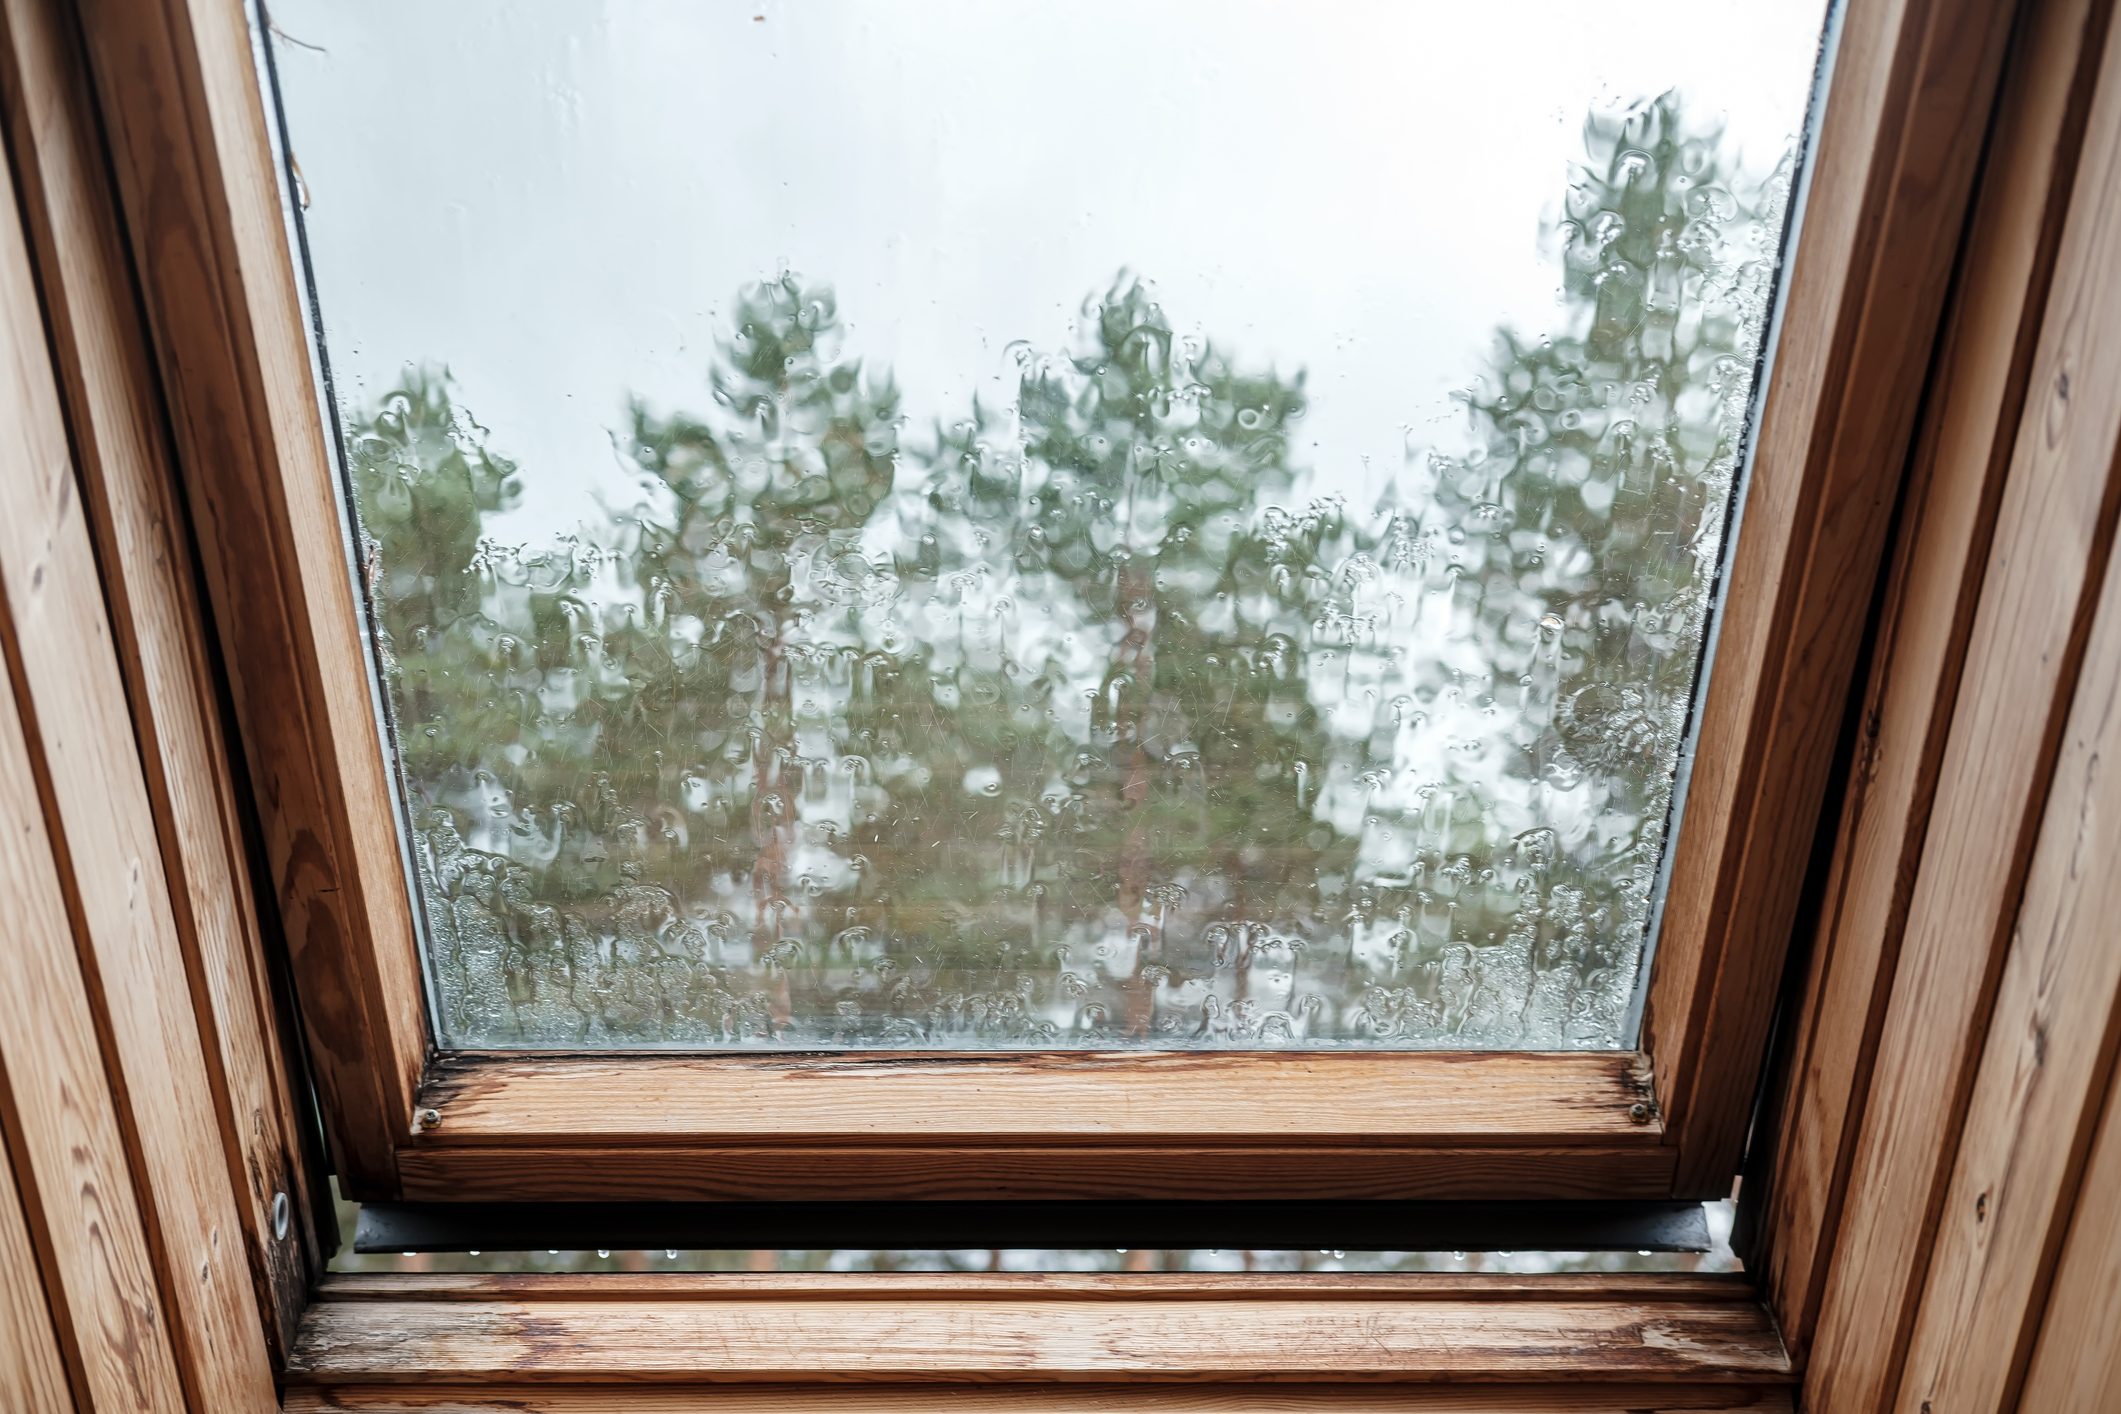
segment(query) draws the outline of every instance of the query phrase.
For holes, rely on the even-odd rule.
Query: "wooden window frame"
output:
[[[191,599],[190,551],[138,297],[197,273],[181,248],[134,284],[65,0],[0,0],[0,143],[21,229],[0,223],[0,443],[32,475],[0,478],[0,891],[14,906],[0,968],[0,1251],[20,1280],[0,1291],[0,1394],[37,1407],[346,1414],[903,1412],[929,1409],[1416,1414],[1787,1414],[1807,1410],[2096,1407],[2119,1385],[2103,1296],[2121,1276],[2121,966],[2102,927],[2121,893],[2082,861],[2112,854],[2121,723],[2121,417],[2104,317],[2120,311],[2121,41],[2108,0],[2030,0],[2022,6],[1923,421],[1873,645],[1811,957],[1784,1039],[1782,1114],[1765,1117],[1741,1205],[1765,1225],[1750,1278],[1670,1274],[796,1274],[395,1275],[323,1277],[280,1200],[304,1198],[300,1068],[275,1059],[282,998],[269,986],[270,914],[241,916],[240,777],[220,753],[211,644]],[[1979,6],[1944,0],[1907,110],[1982,104],[1981,56],[2004,47]]]
[[[1653,963],[1640,1051],[1625,1053],[438,1054],[428,1025],[411,899],[280,186],[280,165],[242,0],[82,0],[83,30],[259,812],[317,1089],[342,1190],[358,1199],[673,1199],[843,1196],[851,1174],[869,1197],[1724,1197],[1738,1168],[1792,925],[2008,32],[2011,6],[1967,0],[1844,0],[1754,453]]]

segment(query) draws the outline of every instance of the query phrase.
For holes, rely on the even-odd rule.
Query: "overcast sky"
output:
[[[413,362],[446,364],[499,450],[523,462],[531,493],[507,530],[528,540],[572,527],[596,502],[637,500],[609,442],[629,392],[667,408],[705,405],[704,371],[738,286],[785,268],[837,286],[853,353],[894,370],[916,424],[963,413],[973,392],[1006,403],[1007,344],[1067,348],[1082,301],[1125,266],[1151,277],[1176,326],[1212,336],[1247,364],[1309,369],[1312,404],[1302,440],[1318,486],[1372,496],[1407,447],[1450,443],[1450,392],[1476,372],[1497,323],[1544,329],[1559,285],[1542,226],[1554,218],[1587,109],[1681,88],[1692,111],[1724,113],[1745,156],[1770,166],[1801,129],[1822,23],[1822,0],[1502,0],[1450,5],[1382,0],[539,0],[272,0],[276,51],[329,352],[343,402],[363,406]]]

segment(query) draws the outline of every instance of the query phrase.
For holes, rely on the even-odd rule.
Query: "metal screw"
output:
[[[416,1112],[416,1128],[423,1130],[439,1127],[442,1121],[442,1117],[438,1109],[430,1108],[423,1108]]]
[[[274,1238],[282,1241],[288,1236],[291,1220],[291,1206],[287,1193],[282,1191],[274,1193],[271,1205],[271,1220]]]
[[[1651,1108],[1646,1102],[1638,1101],[1629,1106],[1628,1114],[1631,1121],[1637,1124],[1647,1124],[1651,1117]]]

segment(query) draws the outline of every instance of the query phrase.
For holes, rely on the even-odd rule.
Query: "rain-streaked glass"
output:
[[[267,28],[398,782],[439,1035],[451,1048],[1619,1048],[1629,1043],[1819,50],[1821,0],[1278,4],[1223,0],[761,0],[745,3],[274,0]]]

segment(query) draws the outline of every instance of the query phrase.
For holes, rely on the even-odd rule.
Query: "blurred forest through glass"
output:
[[[1014,344],[1015,401],[913,426],[889,371],[849,356],[832,286],[791,275],[744,290],[693,411],[631,406],[613,441],[650,491],[552,543],[503,543],[486,522],[539,490],[536,449],[495,446],[438,370],[345,415],[347,461],[411,828],[442,1038],[449,1047],[937,1048],[1620,1048],[1632,1043],[1632,1010],[1780,248],[1791,161],[1749,184],[1721,137],[1668,98],[1592,113],[1552,240],[1561,294],[1549,329],[1499,329],[1489,366],[1467,369],[1462,450],[1417,447],[1374,505],[1301,496],[1305,374],[1248,364],[1244,349],[1178,333],[1147,280],[1126,273],[1088,299],[1074,347]]]

